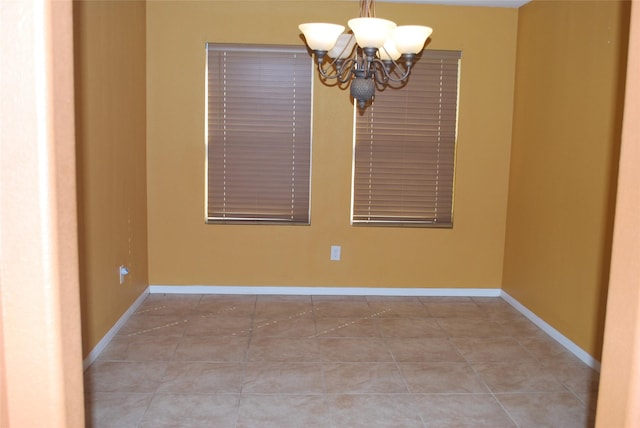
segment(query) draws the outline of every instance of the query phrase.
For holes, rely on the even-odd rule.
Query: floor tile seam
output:
[[[484,386],[488,392],[498,404],[502,409],[502,410],[516,427],[520,428],[518,422],[497,397],[495,392],[491,388],[487,382],[484,378],[476,369],[470,361],[465,357],[464,357],[467,362],[467,366],[472,370],[476,377]]]
[[[405,388],[408,393],[412,391],[411,390],[409,386],[408,381],[400,366],[399,362],[398,362],[396,357],[391,350],[388,345],[388,343],[386,339],[385,340],[385,345],[387,349],[387,351],[391,356],[393,360],[395,366],[402,379],[403,384]]]
[[[237,395],[244,397],[249,397],[253,396],[260,397],[292,397],[305,396],[322,397],[326,397],[328,394],[324,392],[304,391],[298,392],[243,392]]]
[[[136,424],[136,427],[141,425],[145,417],[149,411],[150,413],[151,406],[156,396],[157,391],[157,387],[156,390],[151,394],[151,398],[150,398],[144,411],[141,415],[139,419]]]
[[[517,428],[521,428],[516,419],[508,410],[498,398],[494,392],[490,387],[485,380],[469,362],[468,364],[471,369],[476,375],[478,378],[484,385],[487,390],[502,409],[508,417],[514,424]]]
[[[329,404],[328,399],[329,390],[327,385],[326,374],[326,370],[325,363],[321,361],[322,385],[323,395],[326,406],[328,413],[329,425],[333,428],[333,422],[334,416],[332,410],[332,406]]]
[[[587,410],[590,410],[590,402],[587,402],[581,398],[579,394],[571,388],[566,385],[562,383],[563,387],[569,391]],[[591,391],[584,394],[590,397],[591,398],[592,394],[595,394],[597,400],[598,391]]]
[[[200,391],[186,392],[176,392],[158,391],[154,393],[154,396],[203,396],[210,397],[223,396],[227,397],[231,396],[240,397],[242,394],[238,392],[221,391],[219,392],[204,392]]]

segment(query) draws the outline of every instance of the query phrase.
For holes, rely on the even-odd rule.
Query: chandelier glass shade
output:
[[[341,84],[350,85],[350,91],[359,108],[365,108],[374,98],[376,85],[386,86],[390,82],[404,82],[408,78],[416,55],[421,52],[432,31],[431,27],[416,25],[408,25],[398,26],[392,21],[375,17],[374,0],[360,0],[360,17],[348,20],[348,25],[352,33],[345,33],[342,25],[326,23],[305,23],[298,26],[304,35],[307,45],[314,53],[320,75],[325,79],[335,79]],[[327,56],[329,64],[325,67],[324,63]]]

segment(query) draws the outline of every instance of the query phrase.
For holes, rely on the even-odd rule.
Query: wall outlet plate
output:
[[[331,248],[330,256],[330,260],[334,261],[338,261],[341,260],[341,246],[336,245],[332,245]]]

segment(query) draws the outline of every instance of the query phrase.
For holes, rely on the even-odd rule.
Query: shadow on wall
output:
[[[615,105],[613,134],[611,140],[617,143],[611,147],[610,163],[609,190],[605,229],[606,233],[605,244],[601,256],[600,289],[597,325],[595,342],[598,349],[602,349],[603,341],[609,279],[616,203],[618,174],[624,105],[627,66],[628,44],[628,38],[630,27],[631,2],[622,2],[619,12],[619,32],[620,48],[618,54],[619,73],[615,93]]]

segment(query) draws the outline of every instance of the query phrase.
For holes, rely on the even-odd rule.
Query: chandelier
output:
[[[314,52],[319,73],[325,80],[336,79],[341,84],[350,85],[350,94],[356,100],[359,108],[365,108],[374,98],[376,85],[387,86],[391,82],[404,83],[409,76],[416,54],[421,52],[427,39],[432,32],[432,28],[418,25],[408,25],[398,26],[392,21],[375,17],[374,0],[360,0],[360,13],[358,18],[349,19],[348,25],[353,34],[344,33],[345,26],[328,23],[306,23],[298,25],[310,49]],[[329,56],[329,64],[323,69],[324,58]]]

